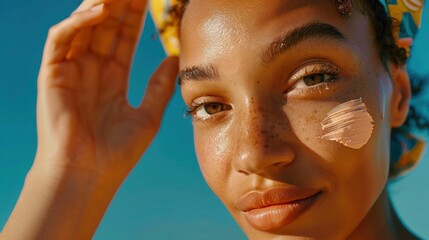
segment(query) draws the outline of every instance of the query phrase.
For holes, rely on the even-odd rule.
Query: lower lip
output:
[[[295,220],[311,206],[319,197],[321,194],[320,192],[308,198],[284,204],[274,205],[263,208],[253,209],[244,213],[245,217],[248,223],[254,228],[261,231],[267,231],[276,229],[280,227],[283,227],[289,224]]]

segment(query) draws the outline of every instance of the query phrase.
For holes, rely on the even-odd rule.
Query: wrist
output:
[[[99,191],[114,192],[118,189],[126,177],[126,175],[104,169],[97,169],[97,166],[91,166],[91,167],[72,164],[76,161],[72,155],[64,153],[57,153],[43,154],[38,151],[33,165],[30,170],[28,176],[33,175],[47,184],[58,185],[59,188],[61,184],[69,184],[79,186],[94,187]],[[95,162],[95,159],[79,159],[80,162]]]
[[[120,185],[119,183],[114,184],[109,184],[91,172],[77,171],[48,166],[41,164],[35,164],[28,173],[22,193],[18,202],[16,217],[18,221],[11,221],[30,226],[39,226],[41,228],[19,234],[26,234],[22,239],[90,239],[95,232],[103,216]]]
[[[27,175],[23,189],[14,210],[3,231],[2,238],[9,239],[91,239],[105,212],[119,187],[121,182],[116,180],[109,181],[92,171],[86,171],[56,166],[49,161],[41,161],[46,159],[42,159],[38,158]]]

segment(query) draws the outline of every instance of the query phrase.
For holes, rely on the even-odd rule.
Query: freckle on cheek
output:
[[[323,136],[317,137],[326,140],[339,142],[345,146],[354,149],[360,149],[367,143],[371,136],[374,124],[373,118],[371,116],[368,112],[366,106],[361,99],[351,100],[335,107],[327,113],[327,117],[321,121],[322,131]]]

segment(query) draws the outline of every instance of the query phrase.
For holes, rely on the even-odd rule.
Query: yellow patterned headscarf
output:
[[[424,141],[410,134],[398,132],[392,132],[391,140],[390,159],[390,179],[395,179],[407,173],[414,168],[422,157],[426,146]],[[384,0],[390,16],[398,20],[400,24],[400,29],[396,36],[398,44],[409,52],[409,48],[412,44],[413,39],[415,38],[419,28],[420,28],[424,3],[424,0]]]
[[[150,12],[154,21],[155,25],[160,29],[164,24],[166,22],[171,18],[169,11],[170,7],[176,5],[178,2],[178,0],[150,0]],[[160,34],[162,44],[168,56],[169,55],[179,55],[180,51],[179,36],[178,28],[168,28]]]
[[[410,48],[419,28],[420,28],[423,10],[424,0],[386,0],[388,11],[390,16],[398,20],[400,24],[400,29],[396,36],[398,45],[406,49],[409,54]]]
[[[391,17],[396,18],[400,23],[400,30],[396,35],[397,43],[408,50],[420,27],[424,2],[424,0],[381,0],[384,5],[387,9]],[[391,140],[391,151],[390,178],[392,179],[402,175],[412,169],[422,157],[425,147],[425,143],[412,135],[403,133],[393,132]],[[170,7],[176,5],[179,0],[150,0],[150,11],[156,26],[159,28],[167,21],[171,18],[169,11]],[[162,44],[165,50],[168,55],[179,55],[180,51],[179,36],[178,28],[170,27],[160,34]],[[407,44],[401,44],[404,39]]]

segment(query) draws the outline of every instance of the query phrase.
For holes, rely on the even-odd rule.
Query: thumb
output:
[[[152,124],[159,125],[161,121],[162,116],[167,105],[174,91],[176,79],[178,72],[178,57],[174,56],[170,56],[165,59],[160,65],[154,73],[149,81],[148,86],[146,92],[139,109],[147,118]]]

